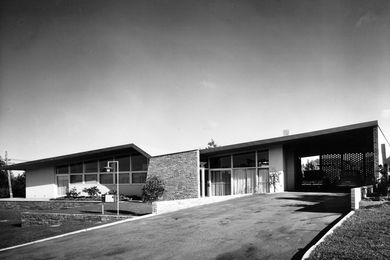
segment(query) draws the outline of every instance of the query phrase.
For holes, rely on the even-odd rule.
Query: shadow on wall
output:
[[[338,213],[342,214],[346,213],[350,211],[350,194],[336,195],[311,195],[303,195],[296,197],[281,197],[275,199],[282,200],[293,200],[307,203],[294,203],[283,206],[285,207],[295,207],[299,208],[295,211],[307,212],[328,213]],[[312,204],[306,204],[310,202]]]

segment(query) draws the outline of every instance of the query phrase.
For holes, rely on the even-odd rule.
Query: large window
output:
[[[233,155],[233,166],[234,168],[245,167],[254,167],[256,166],[255,159],[255,152],[251,152],[253,153],[249,153],[239,154]]]
[[[112,159],[103,159],[99,160],[99,171],[103,173],[107,172],[107,169],[106,169],[108,161],[112,161]],[[113,166],[111,165],[110,165],[111,167]]]
[[[119,171],[130,171],[130,156],[123,156],[125,157],[120,157],[114,159],[119,162]]]
[[[231,157],[229,156],[225,156],[223,157],[218,157],[210,158],[210,168],[231,168]]]
[[[129,184],[130,182],[130,180],[129,173],[119,173],[119,184]],[[115,173],[115,182],[117,178],[116,174]]]
[[[79,174],[80,175],[70,175],[70,183],[74,184],[75,183],[82,183],[83,181],[83,175]]]
[[[98,162],[96,161],[87,161],[89,162],[85,162],[84,165],[85,169],[85,173],[94,173],[98,172]]]
[[[69,172],[69,170],[68,165],[62,165],[64,166],[60,166],[56,167],[56,173],[59,174],[68,174]]]
[[[144,155],[119,155],[114,157],[107,157],[100,159],[92,160],[90,159],[83,162],[72,162],[67,165],[60,165],[55,168],[57,174],[68,174],[70,183],[79,184],[85,183],[86,184],[116,184],[116,174],[115,163],[110,164],[111,168],[109,172],[106,169],[108,161],[119,161],[119,183],[122,184],[141,183],[145,183],[147,174],[148,160]]]
[[[81,163],[77,163],[75,164],[71,164],[70,167],[70,172],[73,173],[83,173],[83,164]]]
[[[267,151],[258,151],[258,157],[257,159],[258,167],[268,167],[269,165],[269,152]]]
[[[147,169],[148,161],[147,163],[147,158],[141,155],[135,155],[131,156],[131,165],[132,171],[146,171]]]
[[[111,184],[115,183],[112,181],[114,181],[113,174],[109,174],[105,173],[106,174],[100,174],[100,183],[103,184]]]
[[[146,179],[147,173],[143,172],[144,173],[132,173],[132,183],[145,183],[146,181]]]
[[[98,181],[97,174],[86,174],[85,177],[85,183],[98,183]]]

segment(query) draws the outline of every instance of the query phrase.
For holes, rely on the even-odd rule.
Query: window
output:
[[[129,184],[130,182],[130,178],[129,173],[120,173],[119,176],[119,184]],[[117,178],[117,177],[115,174],[115,182]]]
[[[82,173],[83,171],[83,165],[82,163],[78,163],[76,164],[71,164],[70,167],[70,172],[73,173]]]
[[[255,161],[255,153],[253,152],[254,153],[249,153],[233,155],[233,167],[254,167],[256,166]]]
[[[148,166],[147,158],[142,155],[135,155],[131,156],[131,161],[132,171],[146,171]]]
[[[132,183],[145,183],[146,181],[146,179],[147,173],[132,173]]]
[[[220,157],[210,158],[210,168],[231,168],[231,157],[229,156],[223,156],[225,157]]]
[[[83,175],[70,175],[70,183],[82,183],[83,179]]]
[[[108,167],[107,166],[108,161],[112,161],[112,159],[101,159],[103,160],[99,160],[99,166],[100,172],[104,173],[107,172],[107,169],[104,167]],[[111,167],[113,166],[111,165],[110,165]],[[113,170],[110,171],[113,172]]]
[[[113,178],[113,174],[100,174],[100,183],[103,184],[113,184],[114,179]]]
[[[269,163],[269,155],[268,151],[259,151],[258,154],[258,163],[257,161],[258,167],[268,167]]]
[[[123,157],[119,157],[114,159],[119,162],[119,171],[129,171],[130,169],[130,156],[125,156]]]
[[[56,167],[56,173],[59,174],[66,174],[70,173],[68,171],[68,165],[62,165],[64,166],[60,166]]]
[[[83,177],[85,178],[85,183],[97,183],[98,181],[97,174],[87,174]]]
[[[97,161],[88,161],[90,162],[85,162],[84,164],[85,168],[85,172],[88,173],[94,173],[98,172],[98,165]]]

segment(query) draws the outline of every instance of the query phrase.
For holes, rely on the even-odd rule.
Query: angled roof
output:
[[[241,143],[230,145],[223,146],[212,148],[201,149],[200,152],[201,155],[208,155],[221,152],[233,150],[237,150],[245,148],[258,146],[284,143],[295,140],[324,135],[338,133],[366,128],[378,126],[378,121],[374,120],[376,121],[371,121],[355,124],[338,127],[304,133],[285,136],[255,141]]]
[[[14,170],[21,170],[32,169],[47,165],[53,165],[67,162],[73,159],[84,159],[91,158],[95,156],[103,156],[108,155],[112,153],[123,152],[130,150],[134,150],[135,152],[143,155],[149,159],[151,156],[140,148],[134,144],[128,144],[124,145],[116,146],[77,153],[48,158],[30,161],[11,165],[8,166],[7,169]]]

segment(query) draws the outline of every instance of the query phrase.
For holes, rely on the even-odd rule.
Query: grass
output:
[[[390,248],[388,245],[390,242],[390,203],[368,203],[366,202],[363,209],[357,210],[355,214],[347,220],[339,227],[335,230],[333,234],[326,238],[324,242],[319,245],[309,258],[312,259],[390,259]]]
[[[21,227],[21,212],[27,211],[40,212],[48,212],[70,214],[101,214],[101,204],[99,203],[92,206],[86,206],[66,209],[48,210],[36,210],[38,209],[28,210],[0,209],[0,248],[4,248],[45,238],[78,230],[107,223],[106,222],[71,224],[63,224],[59,226],[43,226]],[[129,202],[120,202],[120,215],[126,215],[130,216],[139,215],[144,215],[152,212],[151,205],[147,203]],[[105,203],[105,214],[109,215],[116,214],[116,203]]]

